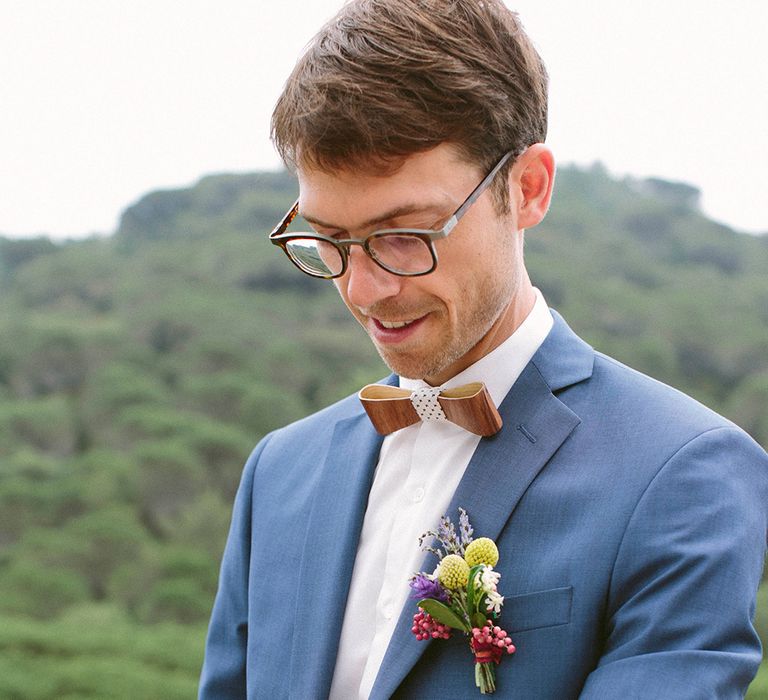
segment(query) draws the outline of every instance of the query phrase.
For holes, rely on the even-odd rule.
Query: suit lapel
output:
[[[337,422],[309,517],[298,586],[299,595],[295,613],[296,624],[293,642],[289,680],[290,698],[326,697],[330,689],[340,635],[340,630],[360,532],[382,439],[375,432],[362,408],[359,416]]]
[[[453,496],[447,513],[455,522],[459,506],[467,510],[477,535],[497,539],[518,502],[536,476],[581,420],[554,395],[553,391],[586,378],[591,374],[593,350],[574,335],[557,314],[555,326],[545,342],[517,380],[499,408],[505,427],[495,436],[481,440]],[[371,693],[371,700],[382,700],[391,696],[418,660],[429,642],[417,642],[411,632],[413,608],[407,604],[401,615]],[[437,563],[436,556],[428,554],[421,570],[432,571]]]

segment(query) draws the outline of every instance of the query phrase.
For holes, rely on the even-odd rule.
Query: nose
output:
[[[350,251],[347,271],[339,281],[348,302],[361,309],[365,309],[384,299],[395,296],[400,292],[405,278],[388,272],[376,264],[360,247],[353,247]]]

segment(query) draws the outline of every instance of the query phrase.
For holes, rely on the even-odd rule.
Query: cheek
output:
[[[339,294],[346,305],[351,308],[348,301],[347,290],[347,273],[342,277],[333,279],[332,282],[336,289]]]

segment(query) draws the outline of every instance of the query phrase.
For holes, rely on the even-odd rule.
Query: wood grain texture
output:
[[[484,384],[476,382],[440,392],[438,400],[448,420],[477,435],[484,436],[493,435],[502,428],[502,420]],[[410,401],[411,391],[386,385],[371,384],[362,388],[358,395],[374,427],[380,434],[385,435],[416,423],[421,419]]]

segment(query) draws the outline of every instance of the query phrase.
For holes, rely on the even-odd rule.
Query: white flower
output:
[[[504,601],[504,597],[498,594],[495,590],[487,593],[487,610],[489,613],[492,611],[499,614]]]
[[[485,565],[480,575],[480,580],[483,591],[487,594],[495,593],[497,590],[497,585],[501,575],[490,567]]]

